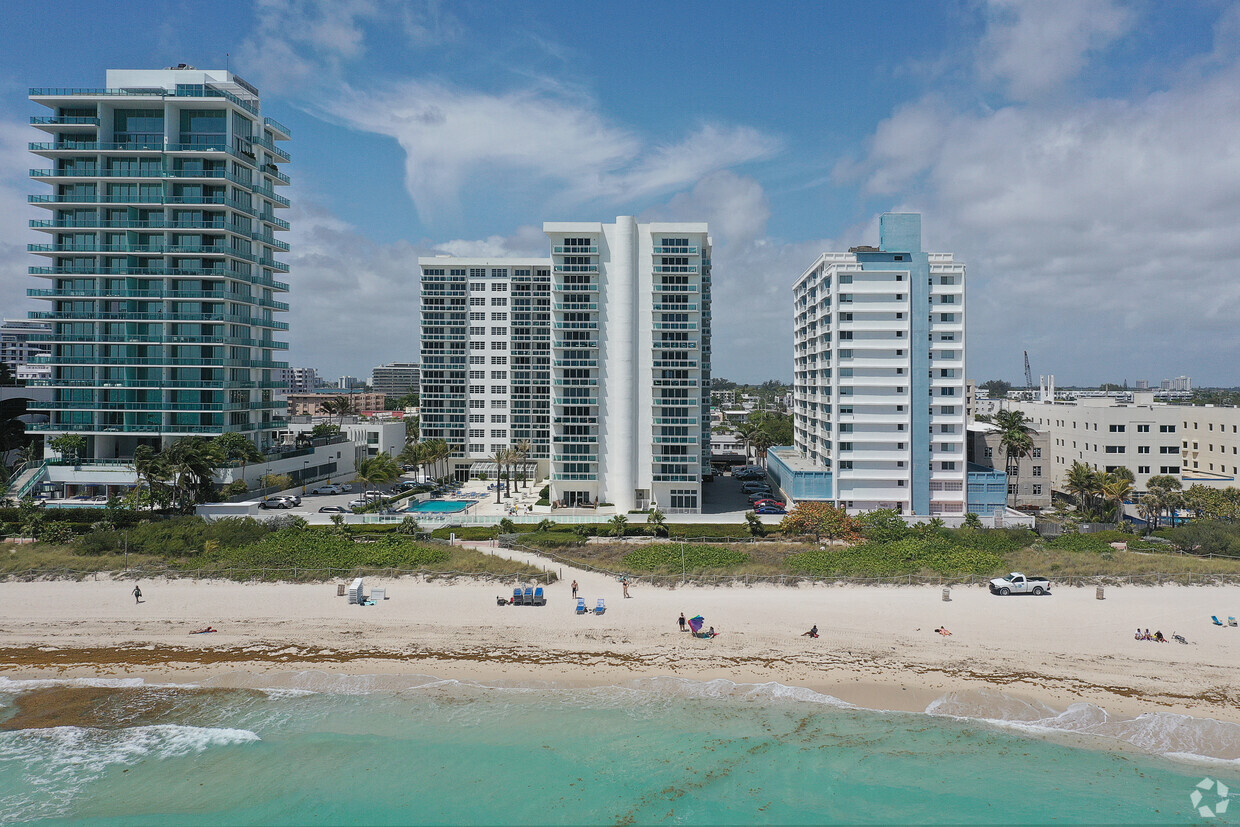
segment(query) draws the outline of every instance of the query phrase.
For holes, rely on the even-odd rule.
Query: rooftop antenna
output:
[[[1033,390],[1032,377],[1029,359],[1027,349],[1024,353],[1024,363],[1026,383],[1026,388],[1031,394]]]
[[[230,53],[226,52],[226,71],[230,71]]]

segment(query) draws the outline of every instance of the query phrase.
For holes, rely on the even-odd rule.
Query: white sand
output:
[[[623,599],[619,582],[601,575],[565,570],[565,580],[547,587],[546,607],[498,607],[496,596],[511,594],[511,585],[473,581],[367,580],[367,587],[386,586],[389,599],[374,607],[349,606],[333,585],[243,584],[213,581],[141,581],[145,602],[135,606],[130,580],[0,582],[0,675],[134,675],[192,681],[210,677],[226,682],[231,674],[314,668],[359,674],[404,672],[487,680],[610,683],[638,676],[673,675],[807,686],[868,707],[919,710],[946,691],[992,686],[1059,707],[1084,699],[1125,715],[1161,709],[1240,722],[1234,678],[1240,663],[1240,629],[1213,627],[1209,615],[1240,614],[1240,591],[1232,587],[1110,587],[1099,602],[1093,588],[1062,588],[1045,597],[996,597],[980,587],[953,590],[951,602],[942,602],[938,587],[693,587],[671,589],[632,584],[632,599]],[[677,631],[676,618],[700,613],[722,634],[715,640],[699,640]],[[605,597],[606,614],[575,615],[568,585],[575,576],[589,605]],[[1185,635],[1192,645],[1135,641],[1136,626]],[[189,630],[211,624],[218,634],[189,636]],[[946,639],[931,631],[942,624],[954,633]],[[821,638],[800,636],[817,623]]]

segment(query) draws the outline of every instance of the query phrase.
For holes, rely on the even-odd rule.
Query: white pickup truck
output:
[[[1018,572],[1012,572],[1004,577],[991,580],[989,584],[990,593],[999,595],[1026,594],[1041,595],[1050,593],[1051,586],[1049,580],[1043,577],[1030,577]]]

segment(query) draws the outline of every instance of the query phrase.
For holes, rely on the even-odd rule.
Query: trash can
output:
[[[1096,586],[1096,600],[1104,600],[1104,586]]]
[[[950,591],[950,587],[942,587],[942,602],[951,602]]]

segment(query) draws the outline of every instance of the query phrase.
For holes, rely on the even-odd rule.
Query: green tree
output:
[[[245,480],[248,464],[262,460],[262,455],[252,441],[240,433],[236,432],[227,432],[214,438],[214,441],[226,462],[239,462],[242,469],[242,475],[241,482]]]
[[[420,417],[416,415],[411,415],[404,418],[406,444],[416,443],[420,437]]]
[[[318,423],[311,428],[309,435],[311,439],[328,439],[334,437],[340,433],[340,427],[332,423]]]
[[[364,490],[369,490],[392,482],[400,477],[399,467],[393,458],[385,453],[380,453],[375,456],[364,459],[358,463],[356,470],[356,478],[363,483]]]
[[[489,462],[494,463],[497,471],[496,492],[496,503],[501,504],[503,492],[503,483],[502,481],[503,469],[508,459],[509,449],[501,449],[494,452],[488,459]]]
[[[1106,480],[1101,487],[1101,492],[1105,501],[1111,504],[1114,509],[1114,522],[1122,523],[1124,514],[1123,508],[1124,502],[1132,496],[1133,487],[1130,481],[1118,478],[1108,474]]]
[[[1161,511],[1165,511],[1168,516],[1168,521],[1173,527],[1175,524],[1175,513],[1183,505],[1182,484],[1177,477],[1170,475],[1153,475],[1147,479],[1147,490],[1154,498]]]
[[[402,520],[394,531],[398,534],[409,536],[415,535],[421,532],[421,528],[415,518],[411,515],[407,515]]]
[[[341,394],[325,400],[320,404],[320,410],[329,416],[339,416],[339,425],[342,426],[344,417],[355,412],[352,400],[348,394]]]
[[[976,513],[970,512],[965,515],[963,526],[972,529],[982,529],[983,527],[982,523],[979,517]]]
[[[1018,484],[1020,458],[1030,456],[1034,447],[1031,434],[1034,430],[1024,413],[1018,410],[1000,410],[992,418],[992,423],[999,429],[1000,439],[1000,449],[1005,452],[1009,491],[1015,491]],[[1014,505],[1014,494],[1008,494],[1011,499],[1010,505]]]
[[[1011,383],[1002,380],[995,379],[979,384],[978,388],[987,390],[990,398],[1005,398],[1012,387]]]
[[[1066,475],[1065,489],[1075,498],[1077,508],[1086,515],[1092,507],[1092,498],[1100,486],[1097,473],[1083,462],[1075,461]]]
[[[652,526],[652,530],[655,535],[661,537],[667,537],[670,532],[667,525],[665,515],[657,508],[650,512],[646,519],[647,524]]]
[[[224,460],[222,449],[212,440],[195,436],[181,439],[169,445],[160,455],[171,486],[173,502],[177,509],[186,512],[192,511],[195,505],[208,501],[215,489],[214,479],[217,471]]]
[[[628,520],[626,516],[621,514],[616,514],[612,519],[608,521],[612,535],[617,537],[621,537],[625,536]]]
[[[259,481],[261,486],[264,490],[269,489],[282,490],[287,489],[292,487],[293,483],[292,477],[286,474],[281,474],[277,473],[273,474],[269,473],[262,476]]]
[[[555,530],[556,526],[555,522],[549,519],[543,519],[537,524],[536,529],[539,532],[549,532]]]
[[[780,531],[785,535],[802,535],[813,534],[817,543],[825,535],[830,541],[855,539],[858,534],[856,523],[844,510],[828,503],[807,501],[799,503],[781,520]]]
[[[763,537],[766,533],[766,527],[758,515],[755,512],[751,511],[745,513],[746,528],[751,537]]]
[[[889,509],[878,509],[858,515],[855,519],[861,535],[866,539],[877,542],[894,542],[905,538],[909,532],[909,528],[907,524],[896,510]]]
[[[64,434],[48,441],[50,447],[62,456],[79,462],[86,450],[87,444],[86,438],[79,434]]]

